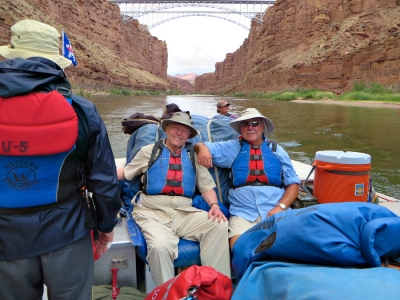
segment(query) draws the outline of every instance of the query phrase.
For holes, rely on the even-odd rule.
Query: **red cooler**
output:
[[[367,202],[370,182],[371,156],[364,153],[329,150],[327,151],[318,151],[316,154],[314,164],[312,165],[316,167],[314,177],[314,186],[313,195],[318,199],[318,203],[351,202]]]

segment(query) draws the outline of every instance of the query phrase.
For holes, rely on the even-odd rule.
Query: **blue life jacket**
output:
[[[152,155],[149,162],[149,168],[145,174],[144,185],[145,193],[151,195],[163,194],[162,190],[166,186],[180,186],[183,188],[183,192],[181,196],[190,197],[194,195],[196,184],[196,171],[191,158],[189,158],[190,146],[192,147],[190,143],[186,143],[186,144],[180,155],[181,157],[182,181],[167,180],[167,174],[170,169],[177,167],[177,165],[171,166],[169,162],[171,153],[169,149],[165,147],[161,140],[154,145]],[[159,155],[154,160],[154,155],[158,148],[160,152]],[[194,153],[192,153],[192,157],[194,160]],[[146,179],[151,178],[151,181]]]
[[[265,141],[259,146],[261,149],[262,157],[254,157],[250,155],[251,145],[247,142],[241,139],[241,150],[232,165],[231,170],[232,182],[234,188],[250,185],[269,185],[279,187],[283,187],[282,172],[282,167],[280,161],[273,153],[276,149],[276,144],[273,142]],[[248,181],[248,175],[256,175],[258,174],[253,174],[254,170],[251,170],[250,165],[251,160],[262,160],[264,167],[261,174],[257,175],[266,175],[268,179],[268,182],[253,181],[251,182]],[[270,146],[274,149],[271,152]]]

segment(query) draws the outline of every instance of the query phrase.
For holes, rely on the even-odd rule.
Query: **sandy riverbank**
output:
[[[335,105],[352,106],[366,107],[379,108],[387,108],[400,109],[400,102],[391,102],[369,101],[340,101],[329,99],[323,99],[321,100],[293,100],[290,102],[303,103],[325,104]]]

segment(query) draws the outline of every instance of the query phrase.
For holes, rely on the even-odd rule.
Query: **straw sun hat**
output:
[[[256,118],[261,118],[265,124],[264,135],[267,136],[272,133],[274,129],[274,125],[272,121],[268,118],[262,115],[257,109],[253,108],[249,108],[241,112],[239,118],[236,119],[231,122],[230,121],[230,125],[236,132],[241,133],[240,129],[240,125],[241,121],[243,121]]]
[[[164,131],[165,131],[166,127],[172,123],[177,123],[188,126],[190,130],[189,140],[190,139],[194,137],[198,134],[198,132],[194,126],[191,124],[193,123],[189,114],[185,112],[177,112],[173,114],[172,118],[168,119],[165,119],[161,121],[161,126]]]
[[[21,57],[19,58],[42,57],[51,60],[62,68],[68,67],[73,62],[59,54],[60,35],[55,28],[46,24],[32,20],[21,20],[11,27],[11,31],[12,35],[10,44],[5,46],[0,46],[0,55],[9,59]]]

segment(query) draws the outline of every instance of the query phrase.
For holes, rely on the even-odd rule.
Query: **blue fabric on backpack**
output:
[[[3,167],[0,170],[0,178],[5,178],[0,181],[0,190],[2,193],[0,200],[0,208],[28,208],[57,203],[57,194],[58,190],[60,173],[66,158],[76,147],[75,144],[71,150],[50,155],[24,156],[10,156],[0,155],[0,163]]]
[[[282,212],[265,219],[241,235],[232,249],[233,253],[232,265],[237,277],[241,278],[252,262],[270,260],[344,266],[364,266],[377,267],[381,265],[381,257],[392,261],[400,256],[400,217],[386,208],[375,204],[356,202],[317,205],[305,208]]]
[[[315,299],[328,300],[335,300],[340,299],[353,300],[400,299],[400,273],[397,269],[383,267],[359,269],[321,266],[276,262],[253,262],[239,283],[231,300],[256,300],[260,299],[305,300]]]

